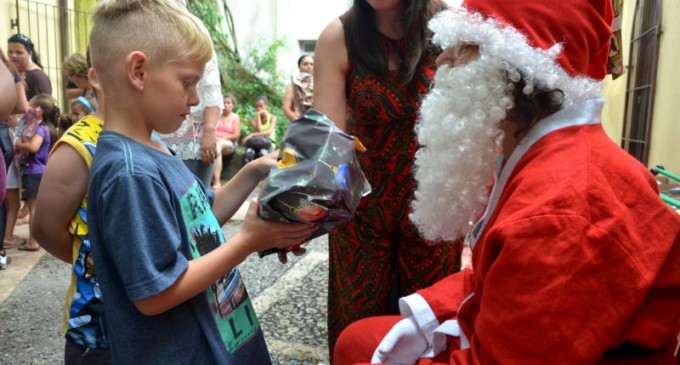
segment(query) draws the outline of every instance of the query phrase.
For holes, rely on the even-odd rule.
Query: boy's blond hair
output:
[[[211,59],[213,50],[209,34],[201,22],[184,8],[177,4],[175,0],[104,0],[97,3],[92,14],[94,24],[90,34],[90,53],[92,64],[101,78],[106,78],[108,70],[112,69],[112,65],[121,61],[132,51],[142,51],[153,65],[161,65],[175,61],[197,61],[206,63]]]

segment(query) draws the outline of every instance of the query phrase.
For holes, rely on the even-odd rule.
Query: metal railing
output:
[[[86,52],[88,36],[91,26],[90,16],[87,11],[75,9],[68,6],[68,0],[58,0],[56,5],[34,0],[15,0],[16,8],[16,18],[11,20],[11,24],[14,32],[23,34],[31,39],[40,58],[44,70],[52,82],[53,96],[58,99],[63,111],[67,110],[67,101],[64,96],[67,83],[67,79],[61,69],[63,58],[75,52]]]

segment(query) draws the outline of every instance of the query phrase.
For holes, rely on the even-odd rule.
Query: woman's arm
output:
[[[271,115],[270,113],[271,121],[270,125],[268,129],[264,130],[261,129],[261,125],[258,120],[258,126],[257,131],[255,131],[249,135],[243,140],[246,140],[253,137],[260,136],[271,136],[272,134],[275,130],[277,121],[277,117],[274,115]]]
[[[271,119],[270,123],[269,128],[261,132],[267,136],[271,136],[275,130],[276,128],[277,120],[277,116],[273,115],[270,114]]]
[[[232,141],[238,141],[241,136],[241,125],[240,118],[237,114],[233,123],[233,133],[227,135],[227,139],[228,139]]]
[[[17,104],[17,95],[15,91],[14,81],[14,77],[4,63],[0,62],[0,119],[4,119],[10,115]]]
[[[17,98],[17,103],[12,113],[13,114],[23,114],[27,112],[29,108],[29,103],[26,97],[25,88],[25,82],[21,81],[17,83],[16,82],[15,86]]]
[[[346,122],[346,75],[349,63],[345,41],[344,30],[341,21],[337,18],[323,30],[319,37],[315,55],[314,78],[314,108],[323,113],[333,121],[340,129],[345,130]]]
[[[299,118],[299,116],[295,109],[293,101],[293,85],[291,81],[286,87],[283,98],[283,102],[282,109],[286,117],[291,121],[293,121]]]

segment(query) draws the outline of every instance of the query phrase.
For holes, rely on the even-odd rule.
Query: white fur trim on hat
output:
[[[523,74],[527,86],[524,91],[525,95],[531,93],[534,85],[550,89],[561,89],[564,93],[564,106],[571,105],[600,95],[602,82],[584,76],[574,77],[568,74],[556,60],[562,50],[562,46],[559,42],[547,50],[530,46],[526,37],[516,29],[510,26],[504,25],[492,18],[484,18],[481,14],[468,11],[464,6],[450,11],[445,11],[439,14],[430,21],[429,26],[434,33],[433,42],[444,49],[464,43],[473,43],[479,45],[481,53],[502,60],[507,63],[507,70],[513,82],[518,80],[517,69]]]

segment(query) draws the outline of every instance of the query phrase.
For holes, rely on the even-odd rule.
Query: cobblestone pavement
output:
[[[291,258],[287,265],[280,264],[275,254],[261,259],[254,254],[240,266],[250,295],[264,331],[274,364],[319,364],[328,362],[326,335],[327,256],[328,252],[326,235],[312,241],[308,246],[308,251],[304,256]],[[46,253],[4,302],[0,302],[0,364],[62,364],[64,341],[60,333],[64,295],[69,281],[69,266]],[[229,236],[238,228],[238,221],[224,226],[225,233]]]

